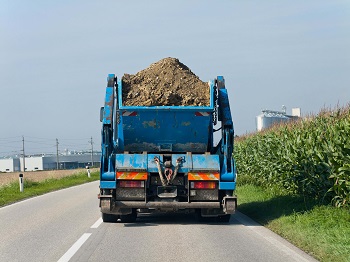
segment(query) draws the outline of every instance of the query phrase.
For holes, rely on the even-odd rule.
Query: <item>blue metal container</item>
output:
[[[164,151],[171,152],[191,152],[198,153],[207,151],[209,143],[212,143],[212,113],[214,110],[214,85],[213,81],[209,82],[210,96],[210,106],[123,106],[122,96],[123,88],[121,78],[118,81],[118,105],[116,122],[118,131],[117,138],[118,136],[117,146],[119,152],[127,151],[136,152],[140,152],[144,151],[151,152],[160,152]]]

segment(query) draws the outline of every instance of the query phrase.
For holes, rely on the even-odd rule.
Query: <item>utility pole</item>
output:
[[[22,136],[22,144],[23,158],[23,171],[24,173],[26,168],[25,167],[25,155],[24,140],[24,136]]]
[[[56,155],[57,159],[56,157],[57,167],[57,171],[59,168],[59,152],[58,147],[59,143],[57,137],[56,140]]]
[[[93,157],[93,139],[92,136],[89,142],[91,145],[91,166],[93,167],[94,166]]]

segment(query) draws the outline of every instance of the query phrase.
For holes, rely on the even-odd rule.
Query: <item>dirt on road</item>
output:
[[[126,74],[122,77],[123,91],[123,105],[126,106],[210,106],[210,89],[208,83],[202,81],[185,65],[176,58],[168,57],[150,65],[149,67],[139,72],[134,75]]]

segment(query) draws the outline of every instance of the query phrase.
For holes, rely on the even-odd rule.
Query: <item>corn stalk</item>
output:
[[[301,195],[307,198],[317,199],[324,203],[331,203],[338,207],[350,207],[350,106],[333,110],[323,111],[317,116],[284,125],[278,125],[268,130],[237,139],[235,146],[235,154],[239,175],[245,183],[250,183],[281,192]]]

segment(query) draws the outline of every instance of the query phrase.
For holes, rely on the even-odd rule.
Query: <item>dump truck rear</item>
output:
[[[107,85],[104,106],[101,110],[102,133],[102,154],[100,172],[100,206],[104,222],[112,222],[120,218],[122,222],[134,222],[138,214],[144,212],[161,212],[194,211],[201,217],[217,217],[219,221],[228,221],[236,209],[237,201],[235,193],[237,176],[235,162],[232,156],[234,132],[227,90],[222,75],[211,81],[206,86],[209,97],[208,105],[161,105],[153,106],[125,105],[123,98],[123,79],[110,74],[107,79]],[[220,132],[220,141],[214,146],[214,132]]]

